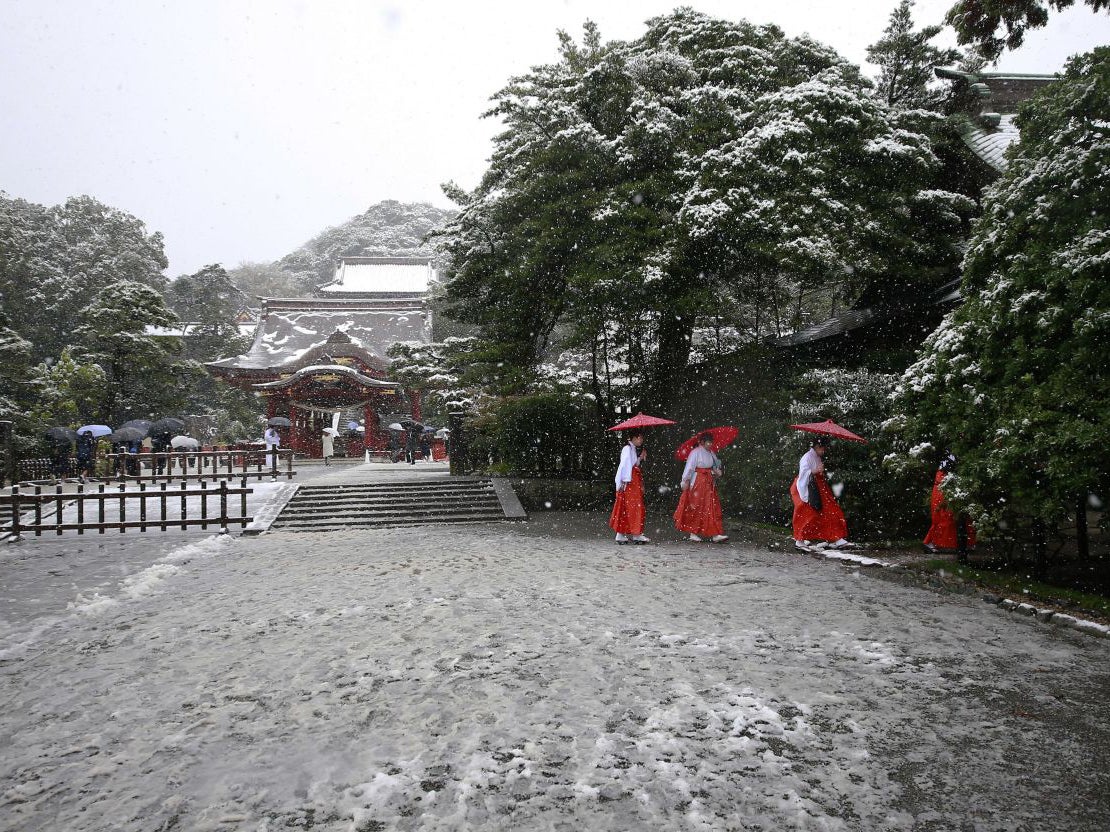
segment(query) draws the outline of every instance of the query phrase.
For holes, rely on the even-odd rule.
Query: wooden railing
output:
[[[111,477],[120,480],[157,482],[165,481],[264,478],[284,477],[291,480],[297,474],[293,467],[294,450],[277,448],[276,452],[258,449],[245,450],[196,451],[178,450],[163,452],[115,453],[105,455],[112,469]]]
[[[95,531],[102,535],[111,528],[124,534],[128,529],[160,529],[219,526],[221,533],[227,533],[229,525],[245,526],[254,520],[247,513],[247,495],[254,491],[245,485],[230,488],[224,479],[216,489],[201,481],[197,487],[184,482],[174,489],[164,482],[152,489],[145,483],[139,483],[138,490],[129,490],[127,484],[120,484],[117,491],[100,484],[93,489],[80,485],[76,492],[65,492],[60,485],[50,492],[37,485],[30,490],[13,485],[10,495],[0,495],[0,506],[8,506],[10,523],[0,527],[0,533],[17,540],[29,532],[39,537],[45,532],[60,535],[67,531]],[[238,497],[238,515],[229,514],[229,499]],[[128,512],[129,505],[138,510],[138,516],[132,519]],[[54,512],[50,517],[44,516],[44,510]],[[31,515],[30,521],[22,516],[25,512]],[[115,510],[108,516],[108,505]],[[200,502],[190,505],[190,498]]]

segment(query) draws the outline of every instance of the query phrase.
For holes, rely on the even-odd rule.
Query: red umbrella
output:
[[[638,413],[637,415],[608,429],[610,431],[614,431],[665,425],[670,425],[677,424],[673,421]]]
[[[739,432],[738,428],[731,426],[720,426],[706,429],[693,436],[677,448],[675,452],[675,458],[682,461],[687,459],[694,448],[699,444],[702,434],[707,433],[713,435],[713,443],[716,449],[720,449],[726,447],[735,441]]]
[[[866,444],[867,440],[848,430],[838,425],[830,419],[823,422],[796,424],[790,426],[792,429],[830,436],[834,438],[860,442]]]

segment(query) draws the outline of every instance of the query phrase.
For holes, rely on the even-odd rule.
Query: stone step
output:
[[[377,505],[347,506],[320,505],[304,506],[288,505],[282,513],[282,519],[307,516],[353,516],[383,514],[418,516],[422,517],[476,510],[502,512],[502,508],[497,501],[485,503],[471,503],[448,506],[397,506],[382,504]]]
[[[457,492],[472,493],[489,491],[493,489],[492,483],[456,484],[452,483],[436,484],[399,484],[384,486],[358,484],[326,486],[320,485],[302,485],[298,492],[309,493],[325,493],[330,494],[351,492],[381,494],[385,495],[406,492]]]
[[[477,523],[500,522],[504,520],[503,514],[499,512],[490,512],[483,514],[476,513],[452,515],[426,519],[401,516],[387,518],[359,519],[345,520],[339,523],[323,518],[319,522],[301,521],[285,522],[281,520],[275,522],[271,528],[275,530],[288,531],[340,531],[355,528],[377,528],[458,523]]]
[[[276,530],[297,531],[329,531],[356,528],[375,528],[447,523],[494,522],[508,519],[503,502],[505,498],[490,479],[405,478],[394,481],[304,484],[284,508],[271,527]]]

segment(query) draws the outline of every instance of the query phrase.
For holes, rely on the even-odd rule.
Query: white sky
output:
[[[579,35],[585,19],[597,20],[606,39],[637,37],[645,20],[682,4],[655,0],[302,0],[116,0],[0,0],[0,191],[48,205],[85,193],[134,214],[164,235],[172,277],[218,261],[230,267],[246,260],[269,261],[384,198],[448,205],[438,186],[449,178],[473,188],[484,169],[496,123],[478,117],[508,77],[555,58],[557,28]],[[694,8],[715,16],[777,23],[789,36],[807,32],[858,63],[885,26],[896,0],[694,0]],[[1068,55],[1110,41],[1110,17],[1083,6],[1052,16],[1049,27],[1032,34],[1021,51],[1003,57],[997,69],[1018,72],[1057,71]],[[916,23],[939,22],[953,0],[917,0]]]

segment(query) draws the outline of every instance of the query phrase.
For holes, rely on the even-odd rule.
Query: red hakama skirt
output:
[[[819,540],[833,542],[847,537],[847,527],[845,517],[836,500],[822,472],[813,473],[823,506],[820,512],[801,499],[797,486],[797,478],[791,483],[790,494],[794,505],[793,520],[793,536],[795,540]]]
[[[698,468],[692,485],[682,492],[678,506],[674,514],[675,525],[679,531],[696,534],[701,537],[711,537],[724,534],[722,510],[718,495],[712,468]]]
[[[930,544],[942,549],[958,550],[957,521],[955,515],[948,508],[940,489],[940,485],[945,476],[945,472],[937,470],[931,497],[931,512],[932,520],[930,528],[924,540],[924,544]],[[976,542],[975,531],[971,523],[965,520],[965,527],[967,535],[967,545],[972,548]]]
[[[639,535],[643,533],[645,519],[644,496],[641,470],[638,465],[633,467],[631,479],[623,490],[616,493],[615,501],[609,521],[609,525],[615,532],[628,535]]]

